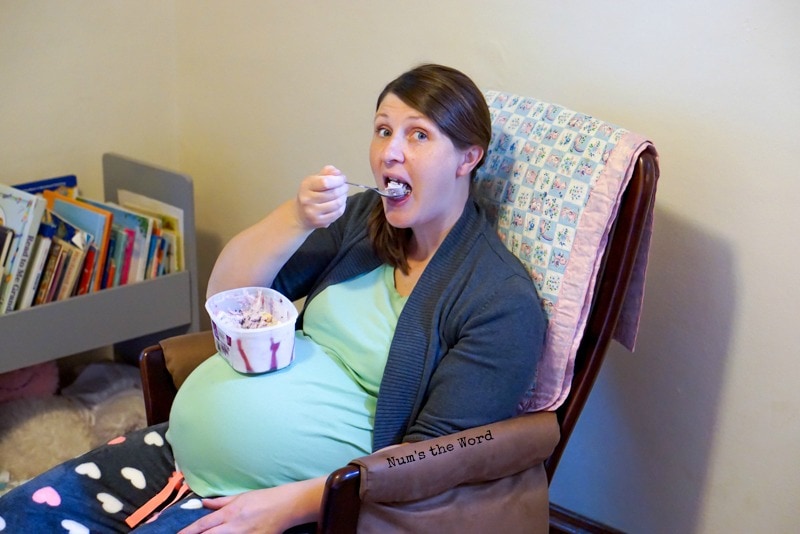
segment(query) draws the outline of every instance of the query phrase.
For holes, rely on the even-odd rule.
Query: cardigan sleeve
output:
[[[366,219],[375,202],[365,192],[348,197],[345,214],[328,227],[315,230],[289,259],[281,269],[276,277],[272,287],[292,300],[297,300],[307,296],[319,285],[320,281],[338,262],[335,260],[357,244],[365,236]]]
[[[484,293],[481,301],[473,304],[463,321],[457,321],[456,341],[446,350],[433,373],[420,411],[405,436],[406,441],[418,441],[475,427],[511,417],[516,414],[518,403],[533,384],[536,366],[543,349],[546,319],[532,283],[526,276],[513,275]]]

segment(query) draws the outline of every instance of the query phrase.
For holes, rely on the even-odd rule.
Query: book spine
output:
[[[60,256],[61,246],[58,242],[53,241],[51,245],[51,249],[48,255],[46,263],[41,276],[34,301],[34,305],[39,305],[46,302],[47,296],[55,278],[56,268]]]
[[[113,284],[116,274],[116,259],[112,258],[108,265],[107,272],[107,277],[109,281],[108,283]],[[109,287],[114,287],[112,286],[106,286]]]
[[[19,299],[17,309],[21,310],[26,309],[32,306],[39,286],[48,257],[50,247],[52,242],[51,238],[44,236],[38,236],[37,241],[36,252],[33,260],[29,268],[27,277],[23,285],[22,292]]]
[[[151,267],[151,278],[155,278],[160,276],[164,259],[164,255],[166,243],[166,241],[163,237],[159,237],[159,240],[156,246],[155,254],[153,264]]]
[[[113,259],[113,275],[109,274],[109,286],[114,287],[120,286],[121,272],[128,240],[128,228],[119,228],[117,239],[115,245],[115,251]]]
[[[135,232],[129,231],[124,253],[122,260],[121,273],[118,269],[119,277],[118,285],[125,285],[129,282],[131,269],[135,267],[132,264],[132,260],[136,237]]]
[[[111,233],[108,243],[105,264],[103,267],[101,283],[101,288],[104,289],[113,286],[113,282],[114,258],[116,254],[116,249],[118,245],[118,232],[115,228]]]
[[[160,237],[154,234],[151,239],[147,255],[147,259],[145,273],[145,279],[152,279],[155,275],[155,266],[157,266],[157,252],[159,247],[159,243]]]
[[[77,286],[76,295],[82,295],[90,292],[93,269],[97,252],[95,247],[90,245],[89,249],[87,251],[83,262],[82,269],[78,284]]]
[[[65,266],[69,259],[68,251],[66,249],[62,249],[59,254],[51,284],[46,295],[45,302],[49,303],[55,300],[64,277]]]
[[[157,273],[157,276],[162,276],[169,273],[169,262],[170,250],[171,246],[168,240],[162,238],[159,251],[159,261]]]
[[[0,226],[0,274],[2,274],[5,268],[6,260],[8,256],[14,236],[14,230],[4,226]]]
[[[57,294],[54,300],[63,300],[72,296],[75,292],[77,284],[83,269],[85,254],[81,251],[77,249],[70,249],[66,261],[64,268],[63,278]]]

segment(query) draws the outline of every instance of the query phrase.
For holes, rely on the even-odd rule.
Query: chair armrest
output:
[[[510,419],[438,438],[390,447],[351,462],[361,468],[360,496],[363,502],[407,502],[432,497],[456,486],[495,480],[518,473],[543,462],[549,456],[559,440],[559,428],[555,414],[551,412],[540,412],[521,415]]]
[[[159,344],[145,348],[140,355],[139,363],[147,423],[153,425],[167,421],[177,390],[191,371],[216,351],[211,332],[199,332],[172,337],[162,340]]]
[[[165,363],[177,390],[180,387],[191,372],[201,363],[216,353],[212,331],[201,331],[172,337],[160,341],[159,343],[163,350]]]

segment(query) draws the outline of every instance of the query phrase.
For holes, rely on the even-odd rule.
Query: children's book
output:
[[[158,253],[161,243],[163,239],[160,235],[154,234],[151,238],[148,251],[148,256],[145,277],[145,279],[151,279],[155,277],[157,273]]]
[[[151,277],[154,278],[168,273],[168,267],[167,263],[169,259],[170,242],[162,235],[159,239],[153,262]]]
[[[166,230],[162,230],[162,236],[167,244],[164,253],[164,258],[161,264],[161,274],[169,274],[179,271],[177,257],[177,247],[178,249],[177,240],[178,236],[173,232]]]
[[[153,227],[156,222],[154,218],[139,213],[110,202],[103,203],[88,199],[80,198],[86,202],[113,213],[113,224],[134,230],[135,235],[130,262],[130,268],[125,283],[145,280],[145,276],[149,246],[153,231]]]
[[[21,190],[34,194],[41,194],[46,190],[51,190],[72,198],[77,198],[78,192],[77,179],[75,175],[66,175],[64,176],[33,181],[15,185],[14,187]]]
[[[54,238],[52,242],[46,263],[41,276],[34,300],[34,305],[39,305],[48,302],[47,297],[52,293],[50,289],[57,285],[57,268],[62,258],[60,242]]]
[[[13,311],[17,302],[29,259],[33,251],[35,240],[44,211],[45,203],[41,197],[12,187],[4,184],[0,184],[0,225],[13,229],[14,233],[3,274],[3,287],[0,293],[0,314]]]
[[[4,226],[0,226],[0,295],[2,295],[5,283],[5,274],[7,269],[6,262],[7,259],[10,255],[10,249],[15,235],[12,229]]]
[[[69,257],[69,253],[66,249],[62,248],[63,243],[59,243],[59,252],[55,266],[55,270],[52,276],[52,281],[45,296],[44,302],[47,303],[55,301],[62,282],[63,281],[66,265]]]
[[[56,237],[55,239],[59,240],[65,254],[63,268],[63,272],[59,286],[53,300],[63,300],[70,297],[75,294],[84,269],[84,260],[87,256],[87,250]],[[89,276],[85,282],[88,287]],[[90,246],[89,250],[93,250]]]
[[[106,272],[104,275],[104,287],[116,287],[120,285],[124,285],[123,281],[123,271],[129,269],[133,243],[136,236],[134,230],[114,224],[112,231],[112,238],[110,242],[106,268]],[[127,271],[124,280],[127,281]]]
[[[104,289],[112,287],[116,269],[116,252],[119,235],[119,227],[115,225],[112,225],[112,230],[109,238],[109,242],[106,260],[103,270],[101,286]]]
[[[90,233],[85,231],[57,213],[46,209],[42,219],[42,226],[48,227],[52,227],[53,237],[54,242],[50,245],[56,249],[50,253],[39,285],[52,285],[53,269],[48,272],[47,266],[51,261],[51,257],[54,253],[63,256],[68,255],[62,246],[55,247],[55,241],[65,241],[88,253],[94,248],[93,242],[94,238]],[[62,257],[60,262],[55,265],[62,267],[66,259]],[[34,300],[34,304],[39,303],[39,289]],[[47,299],[42,302],[49,302]]]
[[[123,206],[158,219],[162,230],[161,235],[174,244],[172,253],[175,258],[176,270],[185,270],[185,258],[183,241],[184,231],[184,214],[182,209],[164,202],[126,190],[117,190],[119,204]]]
[[[78,295],[82,295],[90,292],[93,275],[93,271],[96,261],[97,249],[94,245],[90,245],[85,251],[84,257],[80,269],[80,276],[73,294]]]
[[[35,248],[28,270],[24,279],[20,297],[18,301],[17,309],[21,310],[26,309],[32,306],[48,257],[52,241],[55,234],[55,227],[50,225],[46,225],[43,220],[36,239]]]
[[[73,199],[47,189],[43,194],[48,203],[48,208],[52,211],[92,236],[92,244],[98,249],[91,266],[91,274],[90,291],[96,291],[101,289],[102,269],[105,263],[109,238],[113,222],[113,216],[111,212],[79,199]]]
[[[125,285],[129,282],[134,246],[136,239],[136,233],[133,229],[127,228],[123,228],[123,230],[126,235],[124,242],[124,248],[119,251],[119,255],[117,261],[117,269],[114,282],[115,286],[120,286]]]
[[[8,257],[10,248],[14,237],[14,232],[11,228],[4,226],[0,226],[0,271],[5,267],[6,259]]]
[[[48,209],[45,213],[42,219],[42,226],[52,228],[53,235],[71,243],[83,249],[87,249],[89,245],[93,244],[93,236],[79,227],[73,224],[67,219]]]

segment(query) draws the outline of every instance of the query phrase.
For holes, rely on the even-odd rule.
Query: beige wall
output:
[[[73,2],[6,0],[0,7],[0,180],[7,182],[74,171],[89,193],[100,191],[100,154],[109,149],[185,171],[195,178],[202,276],[206,276],[223,241],[292,194],[300,178],[328,163],[338,165],[355,180],[369,181],[366,153],[375,95],[389,78],[420,61],[441,61],[466,70],[483,87],[515,91],[564,104],[651,136],[660,151],[663,169],[640,345],[633,355],[615,346],[553,485],[553,501],[629,532],[788,532],[799,522],[800,474],[800,400],[798,351],[797,208],[800,203],[794,140],[800,119],[800,35],[795,31],[800,10],[794,3],[745,1],[675,2],[412,1],[402,2],[155,1]]]
[[[0,181],[10,183],[68,174],[76,174],[86,194],[98,198],[102,196],[101,153],[111,150],[174,166],[178,163],[174,3],[155,0],[102,2],[85,0],[81,1],[3,0],[0,4]]]

